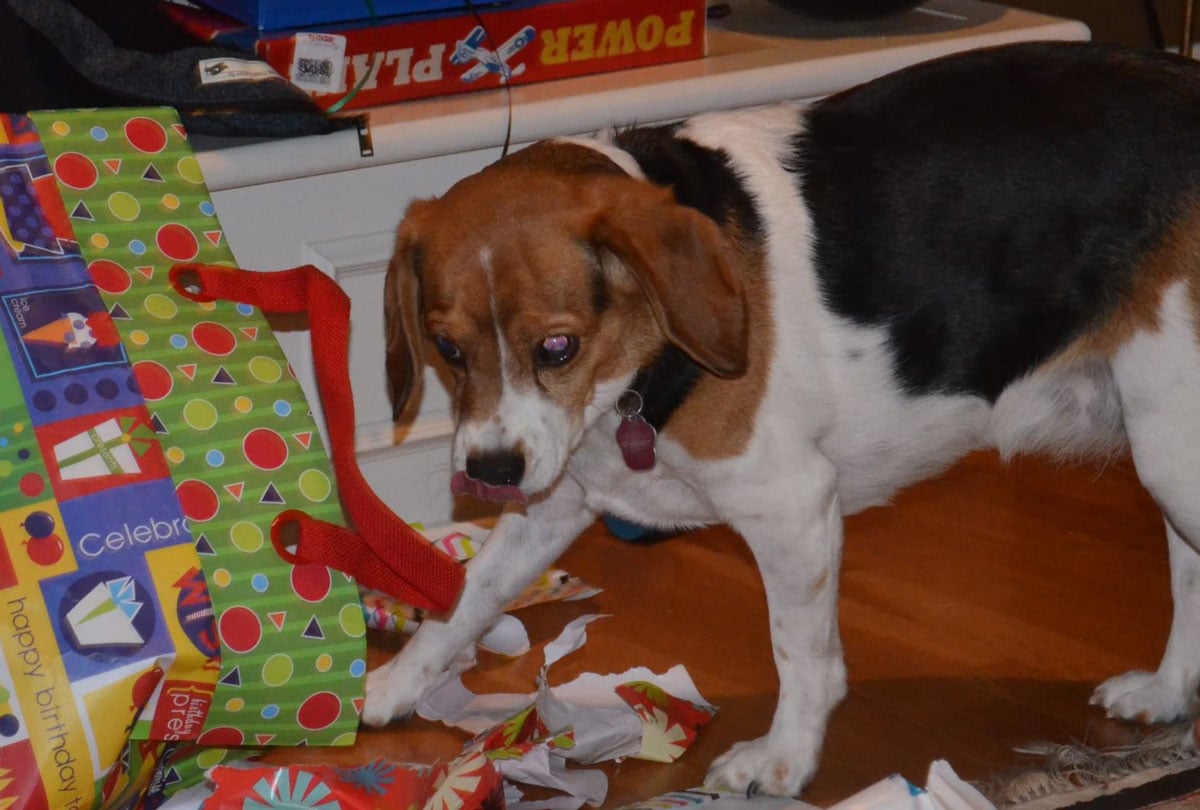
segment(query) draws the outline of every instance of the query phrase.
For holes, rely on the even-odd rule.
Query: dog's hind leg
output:
[[[1172,521],[1168,516],[1167,525],[1170,557],[1174,615],[1165,653],[1156,672],[1132,671],[1107,680],[1095,690],[1091,702],[1104,707],[1109,716],[1149,723],[1172,720],[1187,714],[1192,710],[1200,672],[1200,553],[1173,528]]]
[[[1200,676],[1200,320],[1196,315],[1199,298],[1194,282],[1179,282],[1165,290],[1160,305],[1158,328],[1138,333],[1117,352],[1112,362],[1125,414],[1125,423],[1139,477],[1164,512],[1168,540],[1174,613],[1165,653],[1156,672],[1131,672],[1108,680],[1095,691],[1091,702],[1103,706],[1110,716],[1146,722],[1168,721],[1189,713],[1194,708]]]

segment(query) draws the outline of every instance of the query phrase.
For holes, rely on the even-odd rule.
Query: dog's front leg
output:
[[[765,587],[774,657],[779,677],[779,699],[769,732],[759,739],[739,743],[714,762],[705,781],[708,785],[753,793],[793,796],[808,782],[816,768],[829,714],[846,693],[846,676],[837,624],[837,582],[842,540],[842,522],[836,491],[836,476],[831,464],[813,448],[798,465],[793,458],[787,466],[794,473],[762,486],[739,488],[744,501],[730,504],[733,527],[743,535],[758,564]]]
[[[458,656],[466,650],[525,587],[548,568],[596,516],[585,506],[581,487],[566,477],[545,500],[528,506],[524,514],[514,510],[504,512],[479,554],[468,564],[465,587],[453,612],[447,617],[427,617],[402,650],[392,660],[368,673],[363,721],[370,725],[382,725],[394,718],[408,715],[422,698],[439,682]]]

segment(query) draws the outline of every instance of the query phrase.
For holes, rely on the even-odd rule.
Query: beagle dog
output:
[[[735,746],[712,764],[707,783],[742,791],[794,796],[814,774],[829,713],[847,691],[835,605],[844,516],[886,502],[899,488],[938,473],[975,448],[1070,457],[1131,452],[1139,475],[1164,512],[1176,616],[1157,672],[1130,672],[1100,684],[1092,699],[1112,716],[1152,722],[1190,711],[1200,675],[1200,67],[1182,58],[1083,43],[1036,43],[975,51],[914,66],[820,101],[705,114],[673,125],[626,128],[597,138],[541,141],[408,208],[387,276],[388,367],[397,409],[409,400],[429,342],[453,371],[453,492],[509,502],[483,552],[468,567],[465,590],[451,615],[426,622],[397,658],[370,673],[363,719],[377,725],[407,713],[515,595],[602,513],[663,529],[727,523],[745,538],[764,579],[780,693],[767,735]]]

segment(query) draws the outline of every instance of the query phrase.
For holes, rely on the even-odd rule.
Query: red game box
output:
[[[355,109],[410,100],[638,67],[703,57],[706,52],[706,0],[563,0],[559,2],[526,2],[480,11],[478,16],[467,13],[412,15],[378,20],[374,25],[352,24],[283,32],[260,32],[237,24],[215,25],[211,17],[201,26],[196,15],[188,15],[188,25],[194,32],[206,29],[208,38],[251,48],[274,69],[311,93],[323,107],[332,107],[362,82],[343,109]]]

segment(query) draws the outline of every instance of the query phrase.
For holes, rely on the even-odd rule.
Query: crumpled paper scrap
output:
[[[398,764],[380,760],[361,766],[346,768],[328,765],[280,766],[242,764],[216,767],[208,775],[214,791],[203,803],[204,810],[263,810],[286,807],[337,808],[341,810],[391,810],[395,808],[420,808],[424,810],[480,810],[487,807],[504,807],[502,778],[482,752],[469,752],[452,762],[429,766]]]
[[[552,601],[575,601],[593,596],[601,590],[560,569],[548,569],[507,607],[508,611]],[[422,611],[385,594],[373,591],[364,591],[361,598],[367,628],[407,634],[413,634],[422,620]],[[433,545],[460,562],[465,562],[473,557],[486,541],[489,531],[477,525],[468,523],[457,523],[428,533],[439,538]],[[477,643],[486,650],[510,657],[523,655],[530,650],[530,640],[522,622],[505,612]]]
[[[573,796],[563,796],[547,799],[528,801],[524,800],[522,792],[510,782],[506,782],[505,786],[507,805],[507,810],[577,810],[584,803]]]
[[[527,785],[534,785],[560,791],[564,794],[560,806],[575,808],[585,805],[601,806],[607,794],[608,786],[607,776],[601,771],[593,769],[568,769],[564,759],[545,747],[536,746],[520,759],[492,761],[496,768],[506,780]],[[525,803],[515,802],[510,805],[510,810],[529,810]]]
[[[925,788],[916,787],[899,775],[893,775],[874,784],[833,806],[827,810],[997,810],[979,791],[959,777],[946,760],[937,760],[930,765]],[[819,810],[816,806],[797,799],[760,796],[749,797],[728,791],[703,788],[673,792],[625,806],[619,810],[672,810],[676,808],[704,808],[708,810]]]
[[[946,760],[937,760],[930,764],[925,788],[916,787],[899,775],[893,775],[874,784],[833,806],[828,810],[996,810],[995,806],[975,788],[960,778]]]
[[[705,808],[705,810],[819,810],[816,806],[796,799],[761,796],[748,797],[743,793],[703,788],[695,788],[690,790],[676,791],[629,805],[624,806],[619,810],[674,810],[678,808]]]
[[[416,708],[424,719],[437,720],[477,735],[466,748],[486,753],[506,779],[565,791],[585,804],[600,805],[607,791],[607,780],[602,772],[566,770],[566,760],[589,764],[627,757],[640,757],[662,762],[673,762],[693,743],[698,731],[717,711],[702,697],[681,664],[660,675],[643,667],[612,675],[587,673],[562,686],[550,687],[546,674],[552,664],[585,644],[587,625],[603,616],[587,615],[570,622],[558,638],[547,644],[537,691],[532,694],[474,694],[455,676],[449,677]]]
[[[613,691],[636,711],[643,724],[641,747],[633,757],[666,763],[674,762],[692,745],[700,728],[711,720],[715,708],[704,704],[682,699],[669,693],[653,681],[632,681],[617,685]]]

